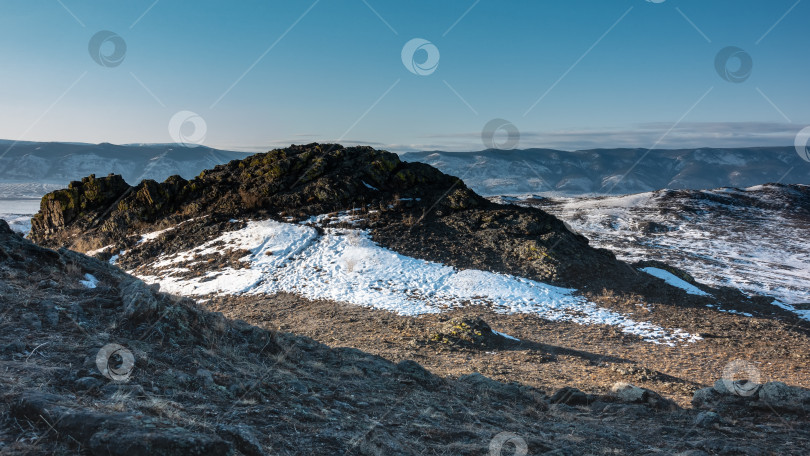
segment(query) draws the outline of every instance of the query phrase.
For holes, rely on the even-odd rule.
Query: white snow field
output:
[[[159,271],[153,275],[140,277],[150,283],[159,283],[162,291],[200,297],[211,294],[273,294],[279,292],[295,293],[310,299],[326,299],[390,311],[409,316],[439,312],[466,305],[482,305],[502,313],[531,313],[553,321],[570,321],[580,324],[605,324],[617,326],[625,333],[635,334],[650,342],[673,345],[677,342],[693,342],[701,338],[678,329],[666,329],[650,323],[635,321],[622,314],[599,307],[574,294],[575,290],[556,287],[519,277],[476,270],[459,270],[445,265],[404,256],[375,244],[364,230],[327,228],[321,236],[313,226],[264,220],[248,222],[245,228],[226,233],[191,250],[157,258],[148,268]],[[175,273],[186,271],[196,257],[226,249],[246,249],[251,253],[241,259],[249,267],[238,269],[228,267],[208,272],[203,277],[179,278]],[[143,242],[149,242],[153,237],[145,234]]]

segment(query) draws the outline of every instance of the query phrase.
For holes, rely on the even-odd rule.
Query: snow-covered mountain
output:
[[[525,194],[560,195],[571,196],[589,194],[625,194],[653,191],[665,188],[680,189],[709,189],[723,187],[747,187],[772,182],[803,184],[810,183],[810,164],[800,158],[793,147],[773,147],[769,148],[655,150],[639,149],[601,149],[570,152],[546,149],[506,150],[487,150],[479,152],[414,152],[401,154],[403,160],[427,163],[448,174],[460,177],[477,193],[488,196]]]
[[[248,154],[201,147],[188,148],[173,144],[131,145],[63,143],[54,142],[46,143],[1,141],[0,146],[0,197],[11,198],[41,197],[45,192],[64,186],[72,180],[89,174],[104,175],[111,173],[121,174],[127,182],[137,182],[143,179],[165,180],[169,176],[177,174],[185,178],[192,178],[205,169],[236,159],[244,158]]]

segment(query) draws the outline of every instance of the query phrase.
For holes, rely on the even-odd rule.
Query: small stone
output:
[[[25,343],[21,341],[17,340],[11,342],[3,347],[2,350],[4,353],[8,353],[12,354],[17,353],[22,353],[25,351],[26,347]]]
[[[696,407],[708,407],[722,396],[713,388],[709,387],[700,389],[695,392],[691,401],[692,405]]]
[[[37,330],[42,330],[42,323],[39,317],[35,314],[30,312],[25,312],[21,317],[26,326],[32,329]]]
[[[619,399],[625,402],[641,403],[646,401],[648,396],[648,390],[634,386],[634,385],[622,382],[614,384],[611,390]]]
[[[695,424],[702,427],[709,427],[720,422],[720,417],[717,413],[708,411],[710,412],[699,412],[695,419]]]
[[[294,394],[301,395],[307,394],[309,392],[309,388],[306,385],[299,381],[293,381],[289,386],[290,389]]]
[[[136,384],[123,384],[111,382],[101,388],[101,392],[107,396],[120,395],[124,395],[134,397],[145,397],[146,395],[144,388],[140,385]]]
[[[102,386],[103,382],[97,378],[91,377],[82,377],[74,382],[74,386],[79,390],[91,390],[96,389]]]
[[[196,373],[197,379],[205,386],[214,386],[215,383],[213,379],[213,374],[209,371],[205,369],[198,369]]]

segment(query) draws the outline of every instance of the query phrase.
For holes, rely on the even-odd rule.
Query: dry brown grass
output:
[[[93,250],[99,249],[102,245],[100,240],[96,238],[88,238],[79,237],[74,240],[71,246],[71,250],[83,253]]]

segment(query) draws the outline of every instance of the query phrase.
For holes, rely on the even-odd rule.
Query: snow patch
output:
[[[517,341],[519,342],[521,340],[519,339],[504,333],[497,331],[493,330],[492,333],[510,340]]]
[[[701,296],[710,296],[710,294],[705,292],[697,287],[679,278],[673,274],[665,270],[652,267],[647,267],[640,270],[663,280],[670,285],[681,289],[685,291],[689,294]]]
[[[80,280],[79,283],[85,287],[89,289],[94,289],[96,288],[99,281],[96,277],[91,274],[87,273],[84,275],[85,279],[86,280]]]
[[[141,276],[148,283],[159,283],[163,291],[189,296],[255,294],[295,293],[310,299],[326,299],[390,311],[402,315],[412,316],[441,312],[469,305],[481,305],[501,313],[531,313],[552,321],[569,321],[584,325],[605,324],[619,326],[624,333],[640,335],[644,340],[658,343],[692,342],[700,338],[678,329],[668,330],[647,322],[637,322],[619,313],[600,307],[574,294],[575,290],[552,286],[520,277],[476,270],[459,270],[445,265],[404,256],[375,244],[366,231],[326,228],[322,236],[311,226],[266,220],[248,222],[245,228],[225,233],[217,238],[193,249],[170,256],[161,256],[150,268],[170,268],[182,261],[193,261],[196,256],[228,249],[245,249],[252,252],[241,260],[249,263],[248,267],[237,269],[228,267],[209,272],[202,277],[188,278],[173,277],[171,268],[152,276]]]

